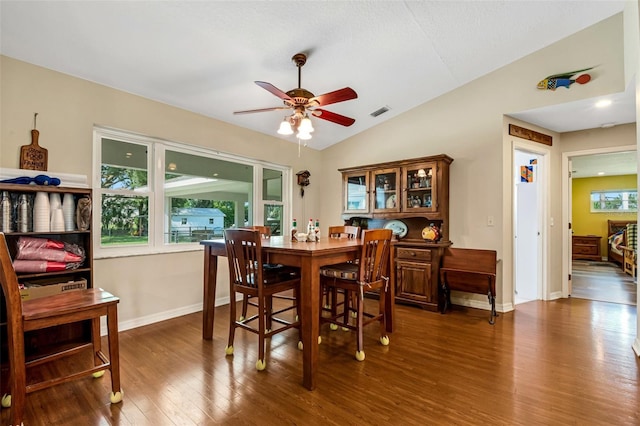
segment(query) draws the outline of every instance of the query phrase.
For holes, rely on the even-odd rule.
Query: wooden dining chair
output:
[[[271,231],[271,227],[262,225],[253,225],[251,226],[245,227],[242,229],[251,229],[260,231],[260,234],[262,238],[266,239],[270,238],[272,233]]]
[[[366,358],[363,348],[363,326],[375,322],[380,322],[380,343],[386,346],[389,342],[389,338],[386,332],[385,297],[384,293],[390,291],[388,274],[389,266],[389,253],[392,235],[392,231],[387,229],[374,229],[362,231],[362,249],[358,262],[350,262],[322,267],[320,271],[321,275],[327,278],[324,283],[330,291],[342,290],[347,292],[341,313],[334,307],[329,317],[321,317],[320,323],[330,322],[351,330],[355,330],[357,334],[357,348],[355,356],[360,362]],[[379,292],[378,313],[365,311],[364,300],[364,292]],[[356,301],[352,305],[348,292],[354,292]],[[352,310],[357,316],[352,320],[349,314]]]
[[[231,356],[234,352],[233,342],[236,328],[241,328],[257,334],[259,338],[259,355],[255,366],[259,370],[266,369],[265,350],[265,339],[292,328],[298,328],[298,348],[302,347],[300,323],[298,316],[298,302],[297,298],[300,292],[300,274],[287,272],[273,273],[265,269],[263,258],[260,232],[257,230],[241,229],[229,230],[225,231],[225,242],[229,267],[230,281],[230,323],[228,344],[224,351]],[[252,316],[236,320],[236,293],[242,294],[245,298],[249,296],[257,300],[257,312]],[[295,304],[274,309],[273,302],[273,296],[292,290],[296,300]],[[286,319],[282,314],[293,310],[296,317],[292,320]]]
[[[336,238],[357,239],[360,235],[360,227],[348,225],[337,225],[328,227],[328,238]],[[320,276],[321,298],[321,310],[331,312],[332,305],[335,308],[338,302],[338,291],[330,291],[324,284],[325,279],[327,278],[322,275]],[[334,324],[331,325],[332,330],[336,330],[338,327]],[[340,293],[348,297],[343,292]]]
[[[299,274],[299,268],[287,266],[280,264],[264,263],[264,268],[267,274]],[[250,229],[259,231],[262,239],[269,239],[271,236],[271,227],[260,225],[247,226],[239,229]],[[251,295],[243,295],[241,314],[239,318],[240,322],[246,318],[248,307],[250,304],[257,307],[257,303],[251,302]],[[273,296],[274,298],[279,299],[293,301],[295,302],[295,295],[285,294],[278,294]]]
[[[337,226],[330,226],[328,230],[328,236],[331,238],[343,238],[354,239],[359,238],[360,234],[360,227],[356,226],[344,225]]]
[[[248,229],[257,230],[260,232],[261,238],[266,239],[271,238],[271,228],[267,226],[259,225],[255,225],[251,226],[247,226],[240,229]],[[250,302],[251,295],[243,294],[242,305],[241,315],[239,319],[241,322],[246,318],[248,307]],[[257,305],[253,304],[255,306]]]
[[[3,395],[1,402],[3,407],[11,407],[11,425],[22,425],[26,394],[92,375],[97,378],[103,376],[105,369],[110,371],[112,391],[110,395],[111,403],[120,403],[123,393],[120,385],[117,310],[118,298],[101,289],[93,289],[77,290],[22,302],[17,278],[11,259],[4,233],[0,233],[0,282],[5,299],[7,318],[7,329],[8,353],[10,369],[8,384],[10,393]],[[84,321],[91,320],[91,342],[69,349],[28,360],[25,351],[25,333],[60,325]],[[93,351],[93,367],[41,382],[28,381],[27,372],[28,368],[78,353],[89,348]],[[107,317],[109,357],[104,354],[101,348],[100,319],[103,315]]]

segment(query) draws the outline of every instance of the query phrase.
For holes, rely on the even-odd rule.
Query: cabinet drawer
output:
[[[426,249],[422,249],[408,248],[398,247],[396,250],[396,258],[401,259],[412,259],[426,261],[431,261],[431,250]]]
[[[575,237],[574,235],[573,240],[573,244],[582,245],[594,245],[599,243],[600,238],[594,239],[596,238],[582,237]]]
[[[579,245],[575,245],[573,248],[573,252],[576,254],[580,254],[595,255],[599,254],[599,252],[598,247],[592,246]]]

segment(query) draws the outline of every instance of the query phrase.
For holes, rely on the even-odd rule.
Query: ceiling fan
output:
[[[344,126],[351,126],[355,121],[355,119],[319,108],[324,106],[357,98],[357,93],[349,87],[344,88],[317,96],[305,89],[301,87],[301,68],[306,64],[307,56],[302,53],[297,53],[291,58],[298,69],[298,87],[285,93],[270,83],[261,81],[255,81],[256,84],[279,98],[283,100],[284,106],[240,111],[233,112],[236,114],[243,114],[281,110],[293,110],[292,114],[285,118],[285,122],[289,124],[289,129],[303,127],[307,124],[311,126],[310,121],[307,123],[303,123],[303,119],[308,119],[308,114]],[[277,131],[282,134],[290,134],[293,132],[285,133]]]

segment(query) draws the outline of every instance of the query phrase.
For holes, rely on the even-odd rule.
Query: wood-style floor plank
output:
[[[494,326],[488,325],[488,312],[457,306],[445,315],[397,304],[396,329],[387,348],[378,344],[376,325],[367,328],[365,338],[366,361],[354,360],[355,340],[353,333],[323,327],[319,363],[321,371],[315,392],[302,387],[302,354],[297,348],[297,333],[293,330],[272,338],[267,353],[267,371],[256,372],[257,336],[237,330],[234,357],[225,356],[229,307],[217,307],[213,341],[201,340],[201,313],[189,315],[120,333],[122,387],[125,392],[122,404],[109,404],[109,377],[77,381],[28,395],[25,425],[279,425],[632,425],[640,425],[640,361],[630,348],[636,335],[636,306],[576,299],[567,299],[548,302],[537,301],[518,305],[514,312],[499,315]],[[0,421],[8,425],[9,410],[1,410]],[[85,361],[80,358],[54,368],[68,368],[72,363]],[[37,374],[49,374],[45,368]]]

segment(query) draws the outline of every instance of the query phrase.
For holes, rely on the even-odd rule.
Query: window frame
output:
[[[265,204],[271,204],[275,202],[262,200],[262,186],[263,168],[282,171],[282,201],[277,203],[283,204],[283,224],[290,223],[292,215],[292,167],[218,151],[212,148],[208,148],[142,135],[127,131],[100,126],[93,126],[93,158],[94,172],[92,176],[93,198],[93,251],[95,259],[127,256],[202,250],[203,246],[199,242],[191,243],[164,243],[166,199],[164,192],[165,150],[184,152],[188,154],[252,166],[253,170],[253,193],[250,197],[249,220],[252,224],[260,224],[263,220]],[[101,246],[101,235],[102,195],[108,193],[133,193],[133,191],[118,191],[101,188],[102,142],[104,138],[130,143],[147,145],[148,189],[149,205],[148,244]],[[139,191],[133,195],[140,195]]]

